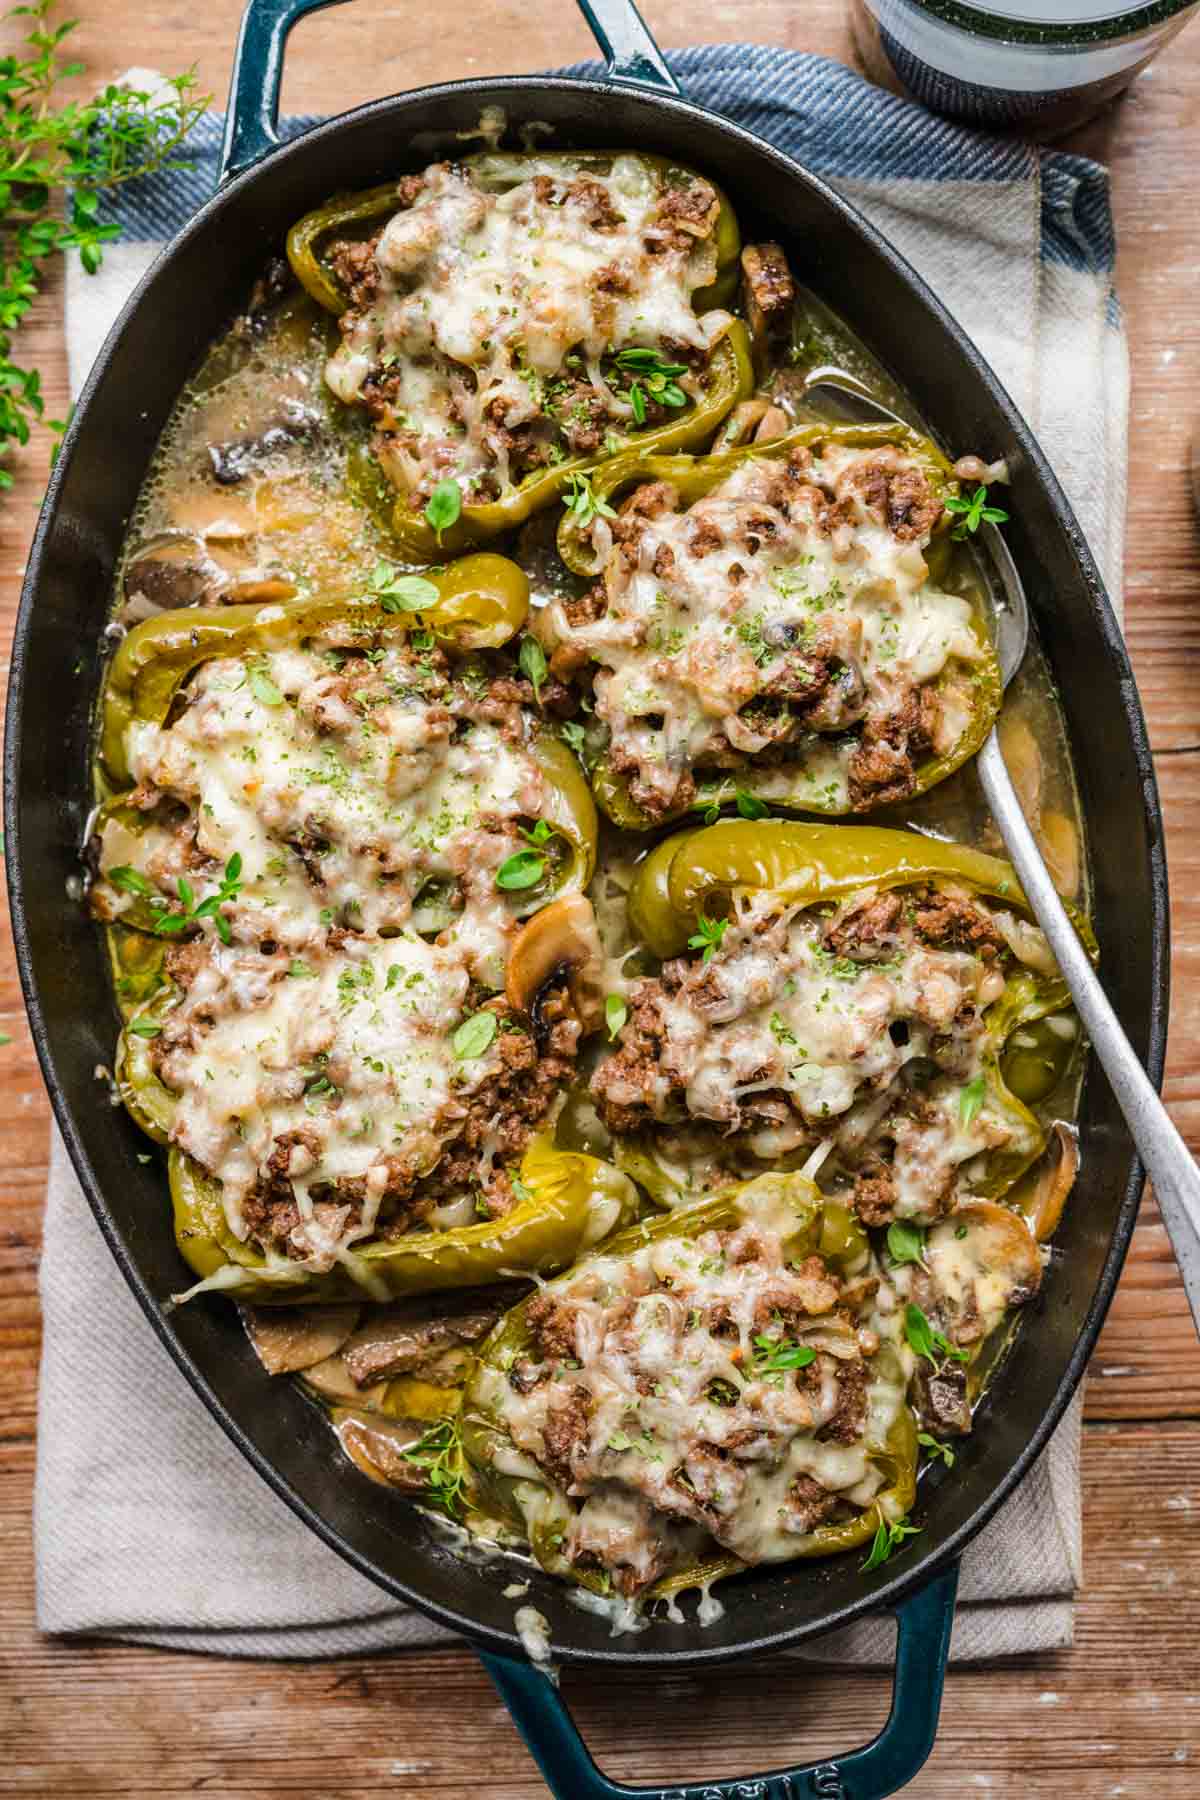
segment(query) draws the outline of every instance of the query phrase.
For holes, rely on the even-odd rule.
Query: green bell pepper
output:
[[[504,1218],[440,1231],[413,1231],[396,1240],[366,1240],[346,1253],[346,1261],[321,1274],[278,1255],[268,1255],[237,1239],[228,1226],[219,1183],[179,1148],[170,1152],[169,1171],[177,1246],[199,1281],[181,1300],[203,1290],[217,1290],[261,1304],[330,1302],[365,1297],[381,1301],[424,1292],[482,1286],[511,1276],[562,1269],[635,1214],[637,1200],[632,1183],[609,1163],[584,1154],[557,1150],[546,1138],[538,1138],[524,1151],[519,1176],[528,1193]]]
[[[389,524],[399,556],[430,562],[488,540],[525,522],[533,513],[555,502],[574,476],[589,474],[604,458],[580,456],[528,476],[497,501],[464,505],[457,522],[438,533],[402,498],[384,506],[382,523]],[[297,279],[320,305],[337,316],[346,311],[350,301],[321,247],[334,236],[359,235],[401,209],[395,182],[355,194],[336,197],[299,220],[288,235],[288,256]],[[754,377],[748,336],[740,321],[731,325],[714,346],[703,397],[680,417],[629,435],[631,444],[649,455],[687,448],[708,442],[732,408],[753,391]],[[500,193],[527,179],[530,173],[606,174],[614,158],[607,152],[489,152],[462,159],[462,165],[483,189]],[[741,240],[735,212],[716,184],[703,178],[716,192],[720,204],[714,235],[718,269],[713,282],[692,295],[697,313],[732,306],[738,289]],[[662,188],[683,177],[698,179],[695,172],[663,156],[637,153]],[[378,507],[381,499],[360,469],[355,483]]]
[[[135,626],[125,635],[110,665],[101,708],[100,755],[109,773],[117,782],[129,780],[124,733],[133,719],[162,724],[181,685],[199,664],[214,657],[233,657],[269,650],[337,626],[348,626],[365,635],[427,627],[447,647],[459,650],[495,648],[507,643],[521,628],[528,613],[528,578],[515,564],[497,555],[483,552],[421,574],[439,589],[437,602],[421,612],[388,612],[373,595],[356,600],[308,600],[290,603],[240,604],[211,609],[181,609],[161,613]]]
[[[288,233],[287,254],[296,278],[318,304],[337,316],[346,310],[350,300],[329,262],[321,258],[321,244],[335,235],[361,233],[361,227],[385,221],[401,208],[395,181],[353,194],[339,195],[305,215]],[[521,153],[488,151],[461,159],[461,166],[471,173],[477,185],[487,191],[502,192],[517,185],[533,172],[569,175],[608,174],[614,159],[610,152],[538,152]],[[721,204],[714,235],[717,252],[717,273],[714,283],[694,294],[697,311],[730,304],[737,289],[741,240],[736,214],[720,188],[706,176],[702,178],[716,193]],[[701,179],[692,170],[665,157],[638,152],[636,159],[651,168],[662,187],[680,178]]]
[[[700,500],[749,460],[785,460],[794,447],[816,448],[825,442],[856,449],[894,445],[912,455],[924,470],[936,496],[956,496],[959,486],[951,465],[932,441],[908,427],[893,425],[832,425],[823,423],[799,427],[777,439],[708,456],[645,457],[627,453],[614,457],[591,477],[594,496],[606,506],[628,489],[659,480],[676,487],[686,507]],[[915,793],[923,793],[946,778],[978,752],[997,715],[1004,695],[999,666],[986,622],[979,616],[972,623],[981,654],[969,670],[970,702],[968,723],[955,744],[942,755],[929,757],[916,771]],[[817,814],[843,815],[848,808],[800,776],[792,788],[778,788],[787,765],[751,766],[701,782],[691,808],[702,812],[735,804],[739,791],[769,803]],[[650,816],[631,798],[629,777],[614,770],[607,756],[600,757],[592,774],[593,788],[601,811],[622,829],[647,830],[663,824],[662,816]],[[596,577],[601,562],[579,517],[569,510],[563,513],[557,534],[560,559],[578,576]],[[938,692],[963,679],[962,672],[949,664],[934,685]],[[949,515],[944,514],[929,556],[944,542]],[[813,746],[830,741],[814,732]],[[680,817],[686,808],[667,816]]]
[[[522,1529],[538,1562],[550,1573],[603,1595],[611,1592],[607,1577],[568,1562],[558,1545],[571,1517],[570,1500],[538,1465],[514,1445],[505,1428],[503,1406],[509,1370],[533,1352],[526,1300],[504,1316],[479,1350],[476,1371],[468,1381],[460,1417],[462,1446],[488,1510]],[[648,1244],[675,1239],[695,1239],[707,1231],[734,1229],[763,1209],[773,1222],[789,1216],[793,1227],[782,1237],[784,1258],[790,1263],[817,1253],[841,1276],[859,1274],[867,1261],[866,1237],[840,1206],[828,1226],[824,1215],[830,1205],[804,1176],[769,1174],[727,1188],[692,1206],[633,1225],[543,1290],[550,1293],[575,1283],[594,1266],[634,1255]],[[907,1513],[914,1497],[917,1455],[916,1424],[903,1401],[904,1373],[893,1347],[885,1342],[874,1359],[876,1375],[896,1390],[894,1417],[879,1441],[867,1440],[867,1454],[886,1484],[862,1512],[850,1520],[820,1526],[795,1540],[793,1557],[834,1555],[870,1543],[881,1521],[895,1522]],[[650,1586],[641,1599],[658,1599],[744,1571],[749,1565],[731,1554],[719,1551],[695,1556]]]
[[[662,960],[685,952],[702,916],[723,915],[736,893],[770,892],[788,907],[831,906],[862,890],[958,884],[1030,918],[1030,907],[1011,865],[973,847],[880,827],[735,820],[663,840],[640,864],[628,896],[629,917],[637,936]],[[1061,976],[1020,967],[984,1015],[992,1047],[983,1070],[989,1106],[1012,1121],[1014,1149],[991,1152],[985,1177],[972,1191],[992,1199],[1004,1194],[1045,1148],[1045,1132],[1029,1106],[1041,1096],[1022,1080],[1020,1066],[1008,1048],[1016,1034],[1070,1007],[1070,993]],[[655,1159],[634,1140],[619,1160],[638,1180],[657,1169],[657,1186],[670,1182]],[[1095,955],[1095,942],[1086,918],[1071,912],[1088,953]],[[1058,1074],[1077,1043],[1067,1038]],[[1016,1069],[1016,1085],[1010,1088],[1005,1076]],[[649,1157],[650,1169],[640,1172],[640,1163]]]
[[[586,477],[595,492],[599,475],[611,462],[640,457],[655,458],[705,444],[731,409],[753,389],[753,373],[746,330],[740,320],[730,319],[713,346],[701,398],[686,412],[630,436],[631,450],[613,459],[584,454],[531,473],[498,500],[464,504],[456,522],[439,533],[402,498],[396,501],[386,521],[398,556],[406,560],[431,561],[442,555],[454,555],[524,524],[533,514],[557,502],[575,477]]]

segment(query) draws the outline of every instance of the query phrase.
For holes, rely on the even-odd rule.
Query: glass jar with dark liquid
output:
[[[1014,127],[1027,136],[1050,138],[1071,130],[1102,109],[1198,10],[1200,0],[1159,0],[1155,5],[1121,0],[974,0],[851,0],[856,45],[871,78],[948,116],[985,128]]]

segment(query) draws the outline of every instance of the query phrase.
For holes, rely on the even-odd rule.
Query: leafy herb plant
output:
[[[168,79],[157,93],[111,85],[87,103],[62,99],[62,83],[85,72],[83,63],[63,60],[59,51],[79,21],[53,22],[58,0],[33,0],[7,15],[27,22],[21,53],[0,58],[0,458],[26,443],[44,411],[40,372],[14,361],[14,337],[42,288],[51,259],[64,250],[77,249],[83,269],[93,275],[101,266],[104,245],[119,235],[119,226],[99,219],[101,194],[152,172],[189,166],[177,152],[210,98],[196,94],[193,71]],[[0,492],[13,485],[12,470],[0,466]],[[51,420],[50,427],[60,433],[65,422]]]

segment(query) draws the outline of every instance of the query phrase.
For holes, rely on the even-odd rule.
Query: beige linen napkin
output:
[[[449,1634],[392,1601],[309,1533],[237,1454],[160,1345],[113,1263],[56,1136],[52,1153],[41,1282],[45,1321],[35,1525],[39,1624],[47,1632],[92,1632],[139,1642],[255,1656],[327,1656],[449,1641]],[[1115,598],[1121,591],[1128,388],[1126,349],[1111,284],[1112,252],[1106,174],[1092,163],[987,140],[937,121],[820,59],[752,46],[723,46],[671,58],[688,92],[802,154],[865,211],[909,258],[976,340],[1024,412],[1066,487]],[[1073,1598],[1081,1577],[1079,1461],[1080,1411],[1076,1401],[1041,1460],[965,1556],[951,1656],[961,1661],[1064,1646],[1072,1641]],[[73,392],[77,390],[114,315],[153,255],[183,189],[159,193],[124,215],[129,240],[110,249],[99,280],[70,271],[67,326]],[[891,1662],[892,1626],[869,1619],[797,1653],[822,1660]],[[199,165],[211,167],[220,122],[204,122]]]

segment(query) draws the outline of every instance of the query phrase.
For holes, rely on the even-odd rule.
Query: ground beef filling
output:
[[[572,1522],[563,1537],[563,1553],[574,1569],[606,1573],[619,1593],[636,1597],[687,1554],[723,1549],[752,1563],[765,1516],[770,1530],[791,1540],[854,1511],[834,1479],[820,1480],[820,1445],[854,1447],[864,1439],[875,1335],[858,1325],[877,1285],[873,1279],[844,1283],[819,1255],[789,1263],[774,1232],[750,1222],[634,1257],[539,1294],[526,1303],[527,1353],[507,1371],[501,1409],[512,1437],[572,1505]],[[833,1460],[843,1486],[854,1486],[844,1460]],[[795,1454],[800,1439],[814,1447],[809,1456]],[[809,1334],[818,1347],[804,1360]],[[768,1481],[773,1500],[759,1499]]]
[[[483,1084],[448,1100],[430,1123],[441,1152],[431,1172],[428,1168],[428,1134],[423,1134],[421,1152],[400,1148],[376,1161],[372,1171],[384,1170],[385,1180],[374,1234],[390,1242],[426,1225],[435,1209],[471,1198],[474,1218],[501,1218],[517,1204],[512,1178],[525,1147],[547,1120],[572,1077],[581,1031],[564,989],[551,989],[543,996],[535,1028],[502,999],[482,996],[466,1010],[492,1012],[498,1020],[499,1071]],[[323,1146],[316,1126],[300,1126],[276,1135],[258,1180],[241,1204],[250,1244],[302,1260],[308,1253],[294,1183],[304,1177],[315,1220],[334,1239],[360,1222],[367,1191],[367,1175],[313,1180]],[[150,1060],[161,1079],[185,1033],[189,1048],[200,1045],[215,1015],[202,1008],[171,1012],[150,1045]],[[184,996],[208,968],[209,948],[199,940],[167,948],[163,970]],[[331,1057],[324,1066],[336,1072],[336,1059]]]
[[[964,1084],[973,1077],[981,1028],[980,1008],[968,991],[940,986],[959,977],[943,961],[924,976],[924,985],[941,990],[940,1012],[904,1016],[900,989],[895,989],[891,1015],[877,993],[866,1004],[872,1026],[898,1053],[871,1065],[871,1036],[849,1038],[844,1053],[853,1087],[826,1120],[805,1109],[808,1089],[774,1075],[770,1060],[757,1067],[748,1043],[779,1040],[807,1058],[802,1041],[816,1042],[819,1014],[854,981],[869,981],[877,968],[885,979],[915,951],[951,952],[977,959],[983,979],[999,982],[1008,947],[994,919],[965,894],[931,889],[861,894],[829,914],[820,931],[817,968],[830,971],[812,991],[815,1016],[770,1014],[770,1037],[762,1029],[762,1013],[793,984],[782,963],[788,952],[787,928],[768,913],[743,941],[734,931],[706,966],[689,957],[667,961],[658,975],[635,982],[618,1042],[593,1073],[590,1092],[605,1127],[618,1139],[691,1125],[716,1133],[710,1155],[727,1180],[729,1157],[772,1154],[752,1147],[763,1133],[776,1148],[803,1150],[831,1137],[850,1201],[865,1225],[880,1228],[896,1217],[901,1195],[894,1166],[898,1143],[921,1150],[925,1215],[938,1218],[953,1205],[959,1184],[957,1163],[936,1160],[936,1147],[947,1129],[946,1105],[935,1103],[929,1084]],[[715,1078],[704,1084],[704,1063],[696,1057],[712,1033]],[[923,1052],[904,1058],[913,1031],[925,1032]],[[865,1126],[857,1120],[875,1094],[880,1098]]]

